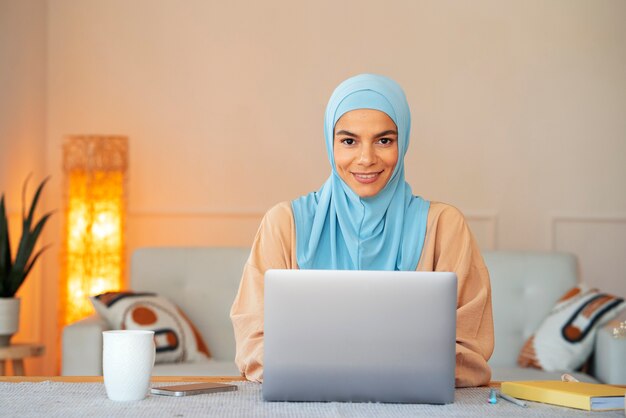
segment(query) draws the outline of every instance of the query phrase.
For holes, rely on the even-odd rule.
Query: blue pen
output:
[[[496,391],[495,389],[491,389],[489,395],[489,397],[488,402],[491,404],[496,404],[497,402],[497,398]]]
[[[497,394],[499,397],[517,405],[525,408],[529,406],[524,402],[518,399],[502,393],[501,392]]]

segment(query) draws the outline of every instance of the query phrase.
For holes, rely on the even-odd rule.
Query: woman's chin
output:
[[[365,185],[361,184],[353,185],[352,184],[351,189],[361,198],[370,198],[375,196],[382,190],[381,186],[374,184]]]

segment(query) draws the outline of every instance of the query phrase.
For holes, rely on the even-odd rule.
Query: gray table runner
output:
[[[489,388],[476,388],[460,389],[455,392],[455,404],[443,405],[418,405],[363,403],[322,403],[266,402],[262,400],[261,385],[248,382],[234,382],[238,387],[239,391],[176,398],[150,395],[142,401],[121,403],[108,400],[103,383],[64,383],[47,381],[39,383],[0,383],[0,417],[28,417],[35,416],[58,417],[116,417],[120,416],[147,417],[307,417],[402,417],[429,416],[472,417],[562,417],[591,416],[604,418],[609,417],[624,417],[623,411],[590,412],[529,402],[529,408],[523,408],[501,400],[495,405],[487,404]],[[169,383],[158,383],[153,386],[165,386]]]

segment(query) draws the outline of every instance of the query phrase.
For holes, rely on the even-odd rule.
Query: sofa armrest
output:
[[[626,363],[624,360],[626,357],[626,338],[615,338],[613,335],[613,330],[619,323],[619,321],[611,321],[599,329],[596,336],[594,362],[594,373],[596,378],[605,383],[610,384],[626,385]]]
[[[105,321],[95,314],[81,320],[73,323],[64,327],[62,338],[62,375],[67,376],[81,376],[102,375],[102,331],[108,330],[109,328]]]

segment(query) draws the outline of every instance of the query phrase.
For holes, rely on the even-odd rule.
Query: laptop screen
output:
[[[451,403],[454,399],[455,346],[456,340],[456,303],[457,281],[455,273],[442,272],[300,270],[268,270],[265,275],[264,360],[263,396],[267,400],[300,401],[360,401],[422,403]]]

